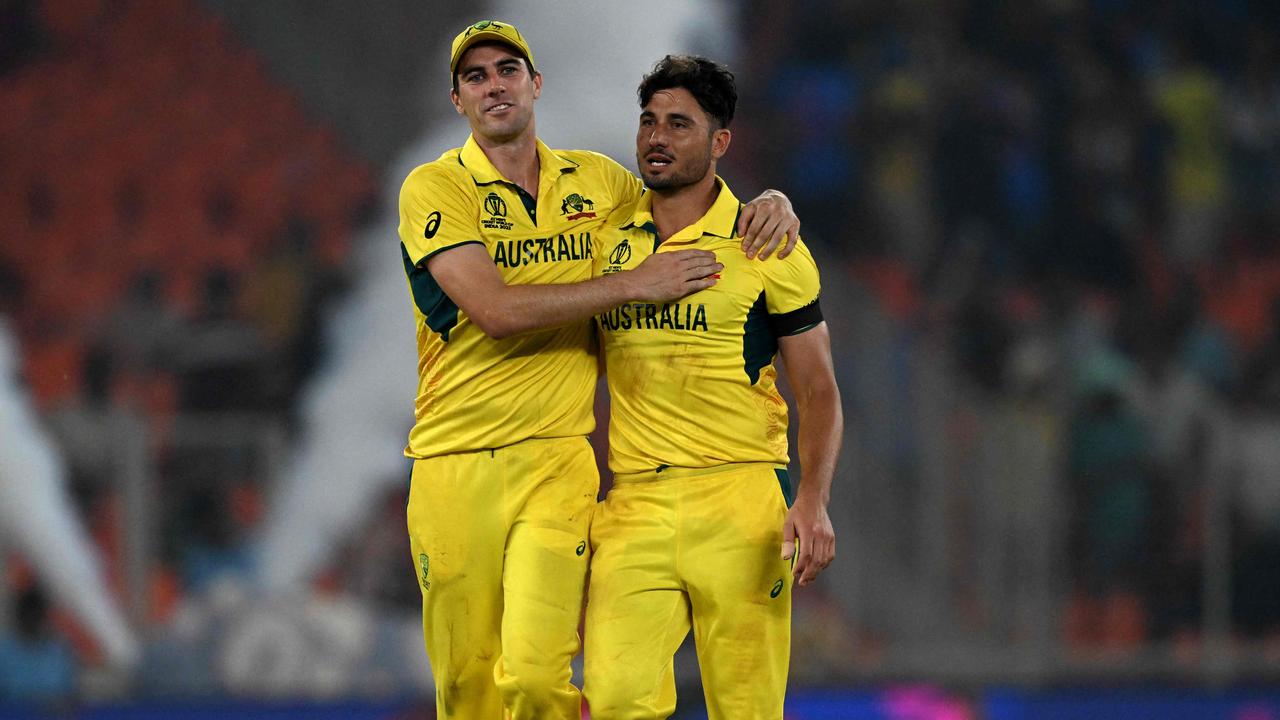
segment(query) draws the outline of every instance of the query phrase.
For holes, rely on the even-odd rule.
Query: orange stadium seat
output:
[[[97,0],[46,0],[39,5],[40,17],[60,50],[0,79],[0,158],[0,179],[10,191],[0,201],[12,235],[3,252],[27,279],[32,296],[23,309],[25,327],[42,327],[54,317],[74,335],[115,304],[131,274],[144,267],[171,267],[168,289],[178,308],[191,309],[201,277],[212,261],[246,272],[280,235],[291,213],[301,213],[318,228],[317,249],[327,263],[341,260],[353,210],[373,185],[366,166],[344,153],[332,131],[309,120],[291,92],[273,81],[257,56],[238,44],[224,21],[190,0],[142,0],[116,5]],[[42,401],[73,391],[80,340],[36,340],[28,353],[28,365],[37,366],[33,385]],[[221,185],[229,188],[235,210],[227,228],[214,228],[209,217],[210,192]],[[122,219],[121,198],[128,183],[138,183],[138,218]],[[32,192],[43,198],[37,213],[32,210]],[[69,168],[53,181],[49,168]]]
[[[103,13],[103,0],[45,0],[40,7],[41,20],[47,29],[61,40],[67,41],[84,34],[96,24]]]
[[[40,407],[49,407],[57,400],[77,392],[83,347],[75,339],[61,338],[53,341],[31,343],[24,353],[24,374],[35,400]]]

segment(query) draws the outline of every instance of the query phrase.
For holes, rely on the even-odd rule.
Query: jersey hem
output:
[[[759,462],[744,462],[740,463],[729,463],[699,468],[693,468],[666,466],[660,466],[652,470],[624,473],[614,473],[614,482],[647,482],[660,480],[690,478],[732,472],[739,472],[755,469],[776,471],[780,469],[785,470],[787,466],[785,463]]]
[[[583,439],[590,443],[588,434],[573,434],[540,437],[529,437],[506,444],[487,447],[451,450],[443,452],[427,454],[419,453],[407,446],[402,453],[406,458],[417,460],[423,460],[453,455],[458,455],[472,453],[494,453],[513,448],[520,445],[562,441],[567,440]]]

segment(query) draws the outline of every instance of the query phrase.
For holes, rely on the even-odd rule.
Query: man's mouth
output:
[[[673,159],[668,156],[656,153],[651,153],[645,156],[646,164],[650,167],[656,169],[664,168],[672,164]]]
[[[499,103],[495,105],[488,108],[485,112],[500,112],[515,107],[509,103]]]

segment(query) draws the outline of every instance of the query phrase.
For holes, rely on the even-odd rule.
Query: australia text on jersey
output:
[[[493,258],[495,264],[502,267],[513,268],[536,263],[585,260],[593,259],[591,233],[584,232],[576,234],[562,234],[552,238],[531,238],[520,240],[499,241],[495,243]]]
[[[667,329],[706,332],[708,328],[705,305],[701,303],[664,303],[660,305],[652,303],[629,303],[598,316],[601,326],[610,331],[652,329]]]

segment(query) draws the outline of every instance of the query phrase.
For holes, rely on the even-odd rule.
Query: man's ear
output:
[[[726,128],[721,128],[713,132],[712,139],[712,154],[713,158],[718,159],[726,153],[731,143],[731,131]]]

